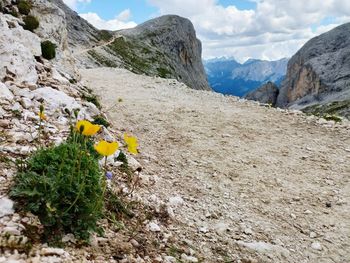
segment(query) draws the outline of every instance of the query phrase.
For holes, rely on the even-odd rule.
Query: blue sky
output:
[[[315,36],[331,29],[338,25],[350,21],[350,0],[344,0],[233,0],[108,0],[63,0],[84,18],[98,28],[103,29],[115,30],[133,27],[149,19],[165,14],[176,14],[190,19],[194,24],[198,38],[203,42],[203,58],[209,58],[227,56],[232,56],[242,62],[250,58],[273,60],[292,56],[306,41]]]

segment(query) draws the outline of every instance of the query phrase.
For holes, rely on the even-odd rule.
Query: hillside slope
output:
[[[303,108],[317,104],[326,105],[331,102],[336,102],[347,101],[347,103],[342,103],[340,110],[347,110],[342,114],[350,116],[350,55],[350,23],[347,23],[312,39],[305,44],[290,60],[288,64],[287,76],[281,88],[277,103],[278,106],[283,107],[293,106],[295,108]],[[337,113],[337,105],[333,105],[333,113]]]
[[[97,92],[112,122],[119,127],[127,127],[139,138],[141,154],[140,158],[144,168],[141,176],[142,182],[148,186],[140,195],[152,205],[159,208],[164,204],[173,204],[168,210],[171,219],[170,225],[158,221],[161,236],[164,228],[171,229],[173,239],[180,240],[188,249],[183,251],[173,247],[169,249],[174,257],[186,262],[271,262],[291,262],[338,263],[350,261],[350,185],[349,180],[350,140],[348,134],[350,127],[348,121],[343,126],[294,112],[262,107],[253,102],[241,101],[234,97],[227,97],[209,92],[192,90],[175,81],[147,77],[133,74],[125,70],[101,68],[82,71],[84,83]],[[122,104],[115,105],[118,98],[124,99]],[[189,258],[186,254],[194,256]]]

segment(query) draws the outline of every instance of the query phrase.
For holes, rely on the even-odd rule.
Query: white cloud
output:
[[[188,18],[194,23],[198,36],[203,41],[203,54],[205,58],[224,56],[234,56],[241,61],[251,57],[265,59],[277,59],[293,55],[303,44],[311,38],[332,28],[342,23],[350,21],[350,0],[296,0],[292,1],[288,0],[255,0],[257,7],[253,10],[240,10],[233,6],[224,7],[216,0],[147,0],[153,5],[159,8],[159,14],[177,14]],[[330,17],[334,18],[331,23],[325,24],[321,21]]]
[[[109,20],[105,20],[101,18],[98,14],[94,13],[78,14],[94,26],[99,29],[116,30],[124,29],[129,28],[135,27],[137,25],[136,23],[132,21],[127,21],[131,18],[131,13],[129,9],[123,11],[119,14],[113,19]]]
[[[89,3],[92,1],[90,0],[63,0],[63,2],[73,9],[75,9],[78,3]]]

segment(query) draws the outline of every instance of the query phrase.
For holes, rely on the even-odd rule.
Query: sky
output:
[[[203,42],[203,59],[218,57],[233,57],[238,61],[243,62],[250,58],[270,60],[275,60],[291,56],[304,44],[310,39],[339,25],[350,21],[350,0],[211,0],[62,0],[97,28],[102,29],[116,30],[133,27],[145,21],[161,15],[170,14],[176,14],[190,19],[194,25],[197,33],[197,37]]]

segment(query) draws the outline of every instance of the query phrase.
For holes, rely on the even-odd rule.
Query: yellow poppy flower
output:
[[[118,150],[119,146],[117,142],[112,142],[110,143],[106,141],[103,140],[98,143],[99,144],[94,145],[95,150],[100,154],[104,156],[109,156],[113,154]]]
[[[96,134],[100,129],[101,128],[99,125],[95,125],[90,122],[85,120],[80,120],[82,121],[78,121],[76,125],[76,128],[79,133],[81,133],[86,136],[92,136]]]
[[[46,120],[47,119],[46,116],[43,111],[42,111],[38,112],[38,113],[40,120]]]
[[[125,132],[124,136],[124,140],[127,145],[128,149],[129,152],[135,155],[138,154],[138,149],[137,151],[138,145],[137,138],[132,136],[128,136]]]

